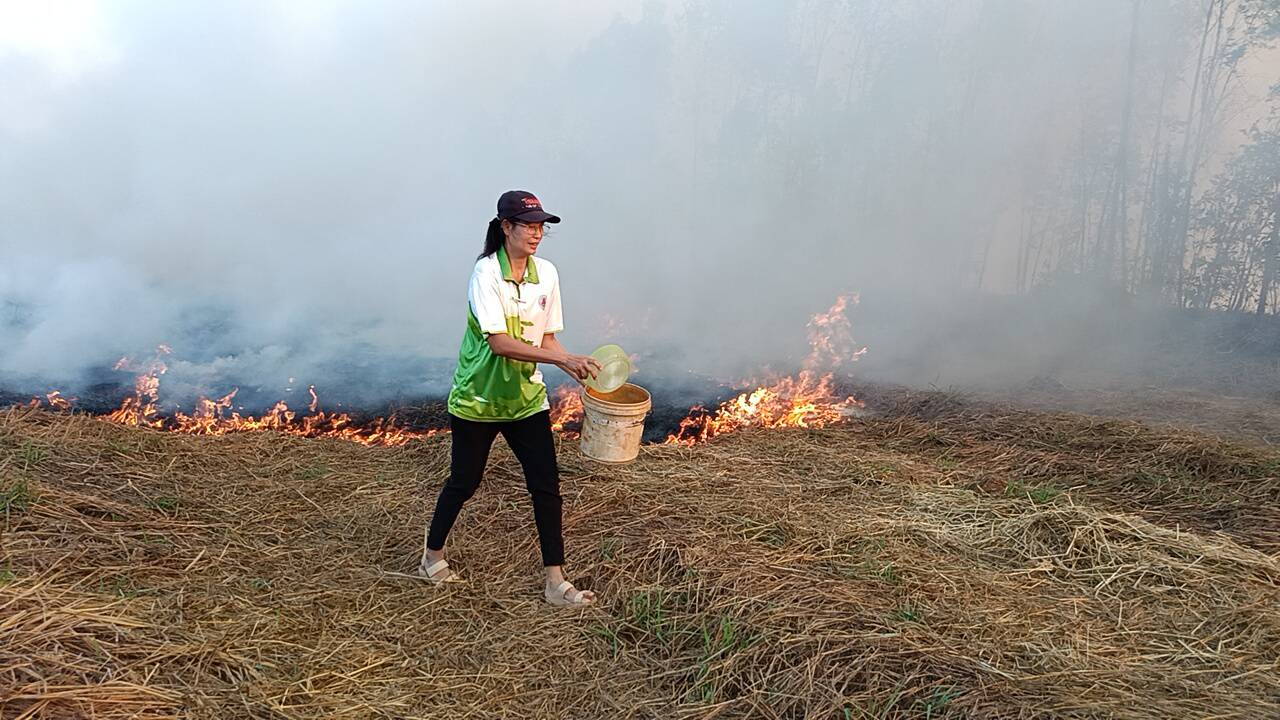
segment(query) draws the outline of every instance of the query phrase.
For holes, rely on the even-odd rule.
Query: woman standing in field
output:
[[[459,580],[444,558],[444,543],[464,503],[473,495],[480,482],[493,440],[501,433],[522,466],[532,500],[545,574],[544,598],[555,606],[585,606],[595,601],[595,593],[576,589],[563,575],[562,505],[547,391],[536,363],[551,363],[579,381],[595,375],[601,367],[592,357],[567,353],[554,335],[563,329],[557,270],[552,263],[534,255],[544,235],[545,223],[560,223],[560,218],[544,211],[538,198],[526,191],[508,191],[499,197],[496,217],[489,222],[484,248],[475,265],[468,288],[468,320],[448,401],[452,442],[450,476],[440,494],[426,534],[419,574],[434,583]]]

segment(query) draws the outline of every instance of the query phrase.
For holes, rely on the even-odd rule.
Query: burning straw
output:
[[[634,465],[606,467],[580,460],[570,443],[561,448],[570,570],[602,603],[582,612],[556,612],[541,602],[535,536],[518,466],[504,447],[451,538],[453,560],[469,583],[437,589],[411,578],[431,500],[447,473],[447,440],[427,437],[395,448],[277,435],[180,436],[22,407],[0,415],[0,466],[5,502],[0,611],[0,715],[7,717],[686,717],[901,718],[979,717],[1260,718],[1280,714],[1278,564],[1255,533],[1163,522],[1159,501],[1189,518],[1189,495],[1153,493],[1129,478],[1179,469],[1204,488],[1200,519],[1241,492],[1264,514],[1277,512],[1280,456],[1207,439],[1079,418],[971,410],[937,399],[880,395],[888,415],[824,429],[743,432],[698,446],[646,445]],[[1048,490],[1052,470],[1030,475],[1020,460],[1048,452],[1073,481]],[[1149,449],[1179,448],[1173,461]]]
[[[713,412],[699,406],[691,407],[690,414],[666,440],[668,444],[693,445],[719,435],[749,428],[819,428],[842,422],[858,411],[863,405],[853,396],[842,396],[836,391],[834,375],[867,353],[867,347],[856,349],[846,311],[859,302],[858,294],[840,295],[830,309],[814,316],[808,324],[810,351],[797,375],[774,379],[720,404]]]
[[[133,394],[124,398],[119,407],[104,416],[108,420],[123,425],[196,435],[223,435],[235,433],[270,431],[303,437],[335,438],[373,446],[401,446],[412,440],[433,436],[448,431],[442,427],[417,432],[400,426],[394,416],[357,422],[348,413],[319,411],[319,398],[314,386],[307,387],[310,400],[305,414],[291,409],[282,399],[260,416],[243,415],[232,407],[238,388],[214,400],[200,396],[191,415],[178,410],[162,415],[160,401],[161,376],[168,372],[164,357],[172,353],[171,347],[161,344],[148,362],[139,364],[126,357],[117,361],[113,369],[136,372]],[[46,394],[43,404],[60,411],[74,410],[74,398],[66,398],[57,390]],[[37,397],[29,405],[36,408],[43,403]]]
[[[834,376],[868,351],[855,345],[847,312],[860,301],[856,292],[839,296],[829,309],[812,317],[808,324],[810,351],[797,374],[773,379],[720,404],[714,411],[695,405],[664,442],[668,444],[695,445],[716,436],[748,428],[819,428],[846,421],[863,406],[855,397],[838,394]],[[133,393],[105,418],[120,424],[197,435],[221,435],[269,430],[304,437],[331,437],[373,446],[398,446],[448,431],[445,427],[416,432],[398,425],[395,416],[356,423],[349,414],[318,411],[319,400],[314,386],[307,387],[311,400],[305,414],[292,410],[282,399],[260,417],[244,416],[232,408],[237,388],[214,400],[200,396],[191,415],[178,410],[165,414],[161,413],[160,392],[161,377],[168,371],[164,360],[173,350],[162,343],[148,362],[136,363],[127,356],[118,360],[114,369],[136,372]],[[563,385],[550,393],[552,429],[570,439],[576,438],[583,418],[582,391],[578,385]],[[55,390],[28,404],[63,411],[73,410],[74,400]],[[744,381],[739,385],[755,385],[754,381]]]

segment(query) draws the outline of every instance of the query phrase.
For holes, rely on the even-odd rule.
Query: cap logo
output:
[[[537,198],[533,197],[520,198],[525,209],[541,209],[541,205]]]

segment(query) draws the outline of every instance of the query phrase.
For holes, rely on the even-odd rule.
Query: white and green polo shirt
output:
[[[489,334],[503,333],[539,348],[544,334],[562,332],[563,326],[557,271],[552,262],[530,256],[523,280],[518,283],[513,279],[504,247],[497,252],[476,261],[468,290],[468,320],[448,401],[448,412],[461,418],[479,421],[502,421],[522,419],[549,408],[546,388],[536,364],[494,355],[486,339]]]

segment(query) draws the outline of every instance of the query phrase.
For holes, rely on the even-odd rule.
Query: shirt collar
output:
[[[505,246],[500,246],[497,251],[497,256],[502,274],[504,280],[516,282],[512,274],[508,257],[505,250]],[[535,263],[531,255],[527,260],[523,282],[535,284],[539,282]]]

